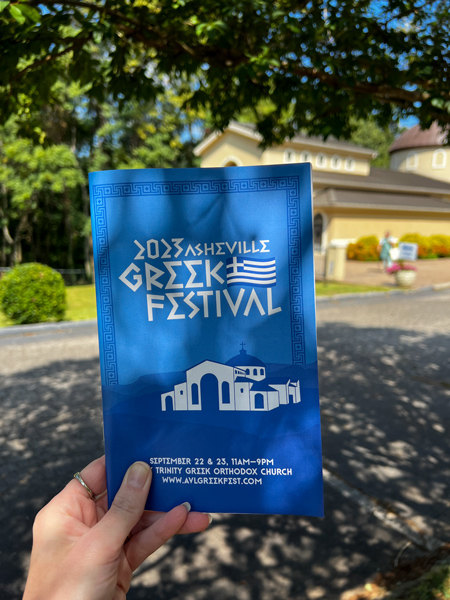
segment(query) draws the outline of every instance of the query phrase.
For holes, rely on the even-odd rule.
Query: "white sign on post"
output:
[[[398,260],[406,260],[413,261],[417,260],[418,250],[418,244],[414,243],[409,243],[401,242],[398,247],[399,249],[399,253]]]

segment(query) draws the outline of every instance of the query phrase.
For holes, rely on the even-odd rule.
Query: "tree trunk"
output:
[[[71,209],[71,203],[69,195],[65,188],[63,197],[64,217],[64,223],[68,242],[67,247],[67,269],[74,269],[73,248],[73,231]],[[69,274],[68,280],[74,285],[76,277],[73,274]]]
[[[86,276],[88,282],[92,282],[94,269],[93,268],[93,255],[92,232],[90,228],[89,231],[85,230],[84,237],[84,264]],[[84,183],[81,185],[83,204],[83,213],[88,220],[90,218],[89,201],[89,197],[87,189]]]
[[[24,231],[28,223],[28,218],[29,214],[28,211],[22,215],[13,240],[13,247],[11,261],[11,266],[22,263],[22,247],[21,243],[23,230]]]
[[[3,197],[2,206],[0,209],[0,217],[3,221],[2,230],[2,245],[0,262],[2,267],[8,266],[8,256],[11,256],[11,248],[13,244],[13,240],[10,234],[8,227],[8,220],[7,216],[8,212],[8,207],[7,192],[6,187],[3,183],[2,188],[2,195]]]

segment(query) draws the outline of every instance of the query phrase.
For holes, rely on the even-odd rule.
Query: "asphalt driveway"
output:
[[[318,328],[326,511],[324,519],[277,516],[217,515],[207,533],[176,539],[159,551],[140,569],[128,598],[167,600],[219,600],[338,599],[345,590],[363,583],[379,570],[389,570],[396,561],[406,561],[433,548],[450,538],[449,420],[450,416],[450,290],[318,302]],[[3,534],[0,539],[0,597],[7,599],[21,598],[31,542],[33,514],[71,478],[74,472],[102,453],[102,432],[98,350],[95,327],[91,324],[36,329],[17,335],[0,334],[0,455],[0,516]]]

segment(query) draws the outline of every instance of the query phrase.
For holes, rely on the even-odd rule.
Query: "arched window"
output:
[[[347,157],[345,160],[345,164],[344,164],[346,172],[347,171],[353,171],[355,168],[355,160],[351,157]]]
[[[256,376],[258,375],[258,371],[255,367],[253,370],[253,375]]]
[[[319,168],[325,168],[327,163],[327,158],[325,154],[321,153],[319,153],[316,158],[316,166]]]
[[[447,162],[447,156],[444,150],[440,149],[434,151],[432,159],[432,168],[435,169],[445,169]]]
[[[229,155],[221,162],[220,166],[223,167],[231,167],[242,166],[242,162],[238,157]]]
[[[198,386],[195,382],[192,386],[191,390],[192,394],[192,405],[199,405],[199,399]]]
[[[418,166],[418,157],[416,153],[412,152],[411,152],[407,154],[406,163],[406,169],[409,170],[416,170]]]
[[[222,404],[230,404],[230,387],[228,382],[224,381],[222,383]]]
[[[262,367],[260,370],[260,375],[263,376],[264,374],[264,370]]]
[[[342,158],[337,155],[333,155],[331,159],[331,168],[335,170],[339,170],[341,167],[341,163],[342,163],[341,159]]]
[[[294,163],[295,161],[295,154],[294,150],[290,149],[286,149],[284,152],[284,162],[287,163]]]
[[[323,222],[323,217],[321,214],[317,214],[314,216],[313,229],[313,242],[315,251],[321,251],[322,247]]]
[[[312,162],[312,156],[310,152],[305,151],[300,154],[300,162],[304,163],[305,162]]]

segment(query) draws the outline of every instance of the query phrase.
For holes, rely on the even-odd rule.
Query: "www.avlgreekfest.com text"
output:
[[[193,458],[151,457],[149,461],[155,475],[160,477],[163,483],[206,485],[263,485],[265,478],[276,476],[293,476],[292,468],[274,466],[274,459],[263,458],[259,459],[239,458]]]
[[[236,317],[239,313],[247,316],[253,311],[270,316],[281,312],[282,308],[274,304],[272,289],[276,282],[276,258],[266,256],[270,251],[270,240],[262,240],[204,243],[192,244],[185,242],[184,238],[174,238],[169,241],[150,239],[143,245],[137,240],[133,240],[138,252],[130,264],[119,277],[120,281],[134,293],[142,287],[146,292],[146,304],[147,318],[150,322],[162,317],[167,320],[192,319],[198,315],[204,318],[214,317],[219,318],[226,312]],[[229,289],[239,286],[237,294],[231,295]]]

